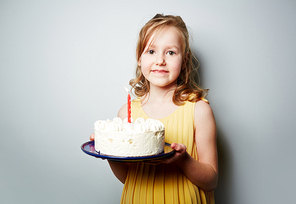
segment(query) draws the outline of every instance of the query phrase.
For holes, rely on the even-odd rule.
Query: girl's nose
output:
[[[162,66],[166,65],[165,61],[165,57],[164,59],[163,55],[158,55],[156,59],[156,65],[161,66]]]

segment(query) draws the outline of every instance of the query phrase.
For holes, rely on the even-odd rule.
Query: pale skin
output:
[[[172,101],[174,90],[177,85],[177,78],[181,70],[182,54],[180,50],[182,46],[179,34],[174,27],[166,27],[154,40],[151,47],[146,47],[138,63],[141,67],[142,72],[146,78],[150,83],[150,90],[149,94],[142,98],[142,107],[145,112],[150,118],[159,119],[166,117],[178,108]],[[165,159],[159,162],[167,164],[175,162],[190,181],[199,187],[206,191],[210,191],[216,188],[218,177],[218,162],[216,140],[216,126],[214,116],[211,108],[205,101],[198,101],[195,106],[194,115],[195,133],[194,133],[198,157],[198,161],[189,155],[184,144],[176,143],[172,143],[171,146],[176,152],[172,157]],[[115,176],[124,184],[128,172],[129,164],[121,162],[108,161],[111,168]],[[127,115],[127,107],[126,103],[118,112],[118,117],[124,119]],[[92,141],[94,138],[94,133],[89,137]]]

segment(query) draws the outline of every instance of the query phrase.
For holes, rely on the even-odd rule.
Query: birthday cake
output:
[[[95,139],[95,150],[101,154],[116,156],[123,156],[127,157],[140,156],[145,156],[156,155],[164,151],[164,146],[165,142],[164,125],[158,120],[150,119],[138,118],[134,121],[128,122],[127,119],[123,120],[117,117],[112,120],[100,120],[96,121],[94,125]]]

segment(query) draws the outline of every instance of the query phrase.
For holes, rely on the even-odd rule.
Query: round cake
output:
[[[164,151],[165,138],[165,134],[164,125],[158,120],[151,119],[137,118],[134,122],[128,123],[126,119],[124,120],[117,117],[112,120],[100,120],[96,121],[94,125],[95,139],[95,150],[101,154],[116,156],[131,156],[129,157],[138,156],[145,156],[156,155]]]

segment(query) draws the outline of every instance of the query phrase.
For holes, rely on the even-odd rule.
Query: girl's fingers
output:
[[[92,141],[94,140],[95,136],[94,132],[93,134],[91,134],[89,139]]]
[[[186,146],[184,144],[172,143],[171,146],[175,151],[180,152],[182,153],[186,151]]]

